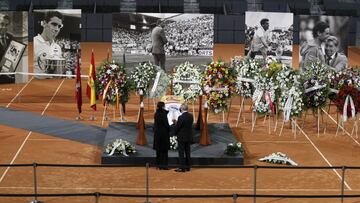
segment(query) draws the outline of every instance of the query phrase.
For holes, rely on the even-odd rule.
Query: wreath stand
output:
[[[241,97],[240,106],[240,107],[237,119],[236,126],[237,128],[239,123],[240,120],[240,117],[242,114],[243,109],[244,111],[244,103],[245,97]],[[243,121],[245,124],[245,118],[243,115]]]
[[[144,106],[143,102],[141,102],[140,107],[140,112],[138,126],[138,134],[136,142],[137,145],[143,145],[141,146],[147,145],[147,140],[145,136],[145,130],[144,113]]]
[[[317,135],[319,138],[320,134],[320,115],[322,120],[322,124],[324,123],[323,114],[320,114],[320,108],[321,110],[320,106],[318,109],[317,107],[317,114],[316,116],[314,110],[313,113],[313,117],[316,118],[317,130]],[[300,128],[304,128],[304,124],[306,120],[308,109],[305,112],[305,116],[303,118],[302,123],[302,127]]]
[[[204,121],[202,126],[203,126],[201,130],[200,141],[199,139],[199,144],[202,145],[207,146],[205,145],[210,145],[211,143],[210,137],[208,131],[208,122],[207,124],[208,118],[207,120],[208,112],[208,107],[207,102],[205,99],[204,110],[204,115],[205,119],[203,119]],[[200,117],[203,115],[199,114]]]
[[[199,110],[197,120],[195,127],[196,130],[202,130],[204,124],[204,120],[202,116],[202,95],[199,95]],[[205,116],[206,117],[207,115],[207,111]]]
[[[143,102],[144,98],[144,93],[142,89],[139,89],[138,92],[140,100],[140,107],[138,111],[137,121],[136,128],[139,129],[141,128],[142,123],[145,123],[143,113],[144,115],[144,106]],[[142,117],[141,115],[142,113]]]

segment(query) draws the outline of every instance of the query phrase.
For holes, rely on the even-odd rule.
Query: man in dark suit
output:
[[[10,18],[8,15],[0,13],[0,61],[4,56],[7,49],[11,41],[15,37],[9,33],[7,31],[8,27],[10,23]],[[0,84],[3,83],[14,83],[15,81],[15,77],[12,75],[1,75],[0,78]],[[1,72],[1,68],[0,66],[0,70]]]
[[[155,28],[154,27],[151,34],[152,44],[152,53],[154,60],[155,65],[156,65],[160,66],[165,72],[165,62],[166,58],[165,55],[165,51],[164,46],[168,41],[165,35],[164,28],[163,30],[164,24],[163,20],[159,19]]]
[[[175,135],[177,136],[178,144],[179,160],[180,168],[179,168],[174,171],[178,172],[181,172],[190,171],[191,161],[190,150],[190,146],[193,140],[193,134],[192,130],[193,124],[193,115],[188,112],[188,107],[186,104],[182,104],[180,108],[181,113],[182,113],[178,118],[178,120],[175,127]]]
[[[328,66],[333,69],[337,71],[337,72],[342,70],[346,68],[347,67],[347,63],[348,61],[346,56],[338,51],[338,47],[339,43],[337,38],[334,36],[330,36],[326,39],[325,46],[325,61]]]

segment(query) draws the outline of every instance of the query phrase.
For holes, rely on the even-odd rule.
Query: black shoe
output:
[[[169,170],[169,168],[165,167],[162,167],[158,169],[162,170]]]
[[[191,169],[190,168],[186,168],[185,171],[190,171]]]
[[[173,171],[177,172],[185,172],[185,169],[178,168]]]

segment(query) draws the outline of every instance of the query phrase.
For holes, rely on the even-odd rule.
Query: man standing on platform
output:
[[[165,64],[166,59],[164,46],[168,41],[165,35],[164,29],[164,23],[162,19],[160,19],[158,20],[157,21],[155,29],[154,27],[151,34],[152,46],[152,51],[151,51],[153,56],[155,65],[156,65],[160,66],[166,73]]]
[[[178,172],[181,172],[190,171],[191,164],[190,147],[191,144],[193,140],[193,134],[192,130],[193,126],[193,115],[188,112],[188,107],[185,103],[180,106],[180,110],[182,114],[178,117],[178,120],[175,127],[175,135],[177,136],[178,144],[179,161],[180,167],[174,171]]]

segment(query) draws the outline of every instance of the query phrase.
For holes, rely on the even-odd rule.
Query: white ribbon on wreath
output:
[[[316,85],[312,87],[306,89],[305,92],[306,93],[320,89],[322,89],[326,87],[326,84],[322,85]]]
[[[160,78],[161,74],[161,71],[158,71],[156,75],[156,76],[153,87],[152,87],[151,91],[150,96],[153,97],[157,88]]]
[[[285,104],[283,114],[284,112],[284,118],[285,122],[288,122],[290,119],[291,112],[294,99],[293,96],[294,92],[295,94],[295,89],[293,86],[289,91],[289,96],[286,101]]]
[[[347,113],[347,108],[349,103],[350,103],[351,109],[351,114],[352,118],[356,118],[355,117],[356,112],[354,103],[352,98],[351,95],[347,95],[347,96],[344,103],[343,110],[343,121],[346,122],[348,118]]]

